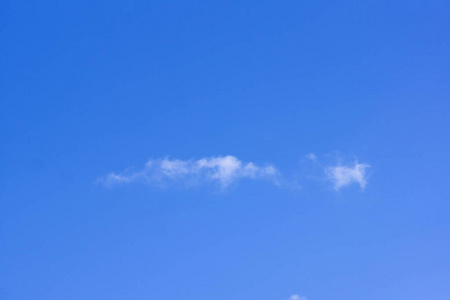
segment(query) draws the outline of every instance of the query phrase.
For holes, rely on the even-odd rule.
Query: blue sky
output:
[[[450,292],[450,194],[448,189],[450,108],[450,26],[448,1],[225,1],[71,1],[16,1],[0,3],[0,102],[0,299],[181,299],[211,300],[448,299]]]

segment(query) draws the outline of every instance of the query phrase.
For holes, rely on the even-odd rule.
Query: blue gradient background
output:
[[[16,1],[0,3],[0,285],[0,299],[164,299],[283,300],[296,293],[310,300],[450,299],[450,195],[449,191],[450,65],[450,2],[446,1],[205,1]],[[195,189],[159,189],[136,184],[106,189],[94,183],[99,176],[131,167],[140,168],[150,158],[169,156],[182,159],[228,154],[260,164],[271,162],[289,177],[304,171],[303,156],[314,151],[320,158],[339,152],[348,162],[356,158],[371,165],[368,186],[362,193],[356,185],[335,192],[329,184],[300,177],[303,189],[291,191],[260,182],[240,182],[221,194],[206,186]]]

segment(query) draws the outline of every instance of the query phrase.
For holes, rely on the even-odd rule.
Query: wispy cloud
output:
[[[308,153],[310,154],[305,155],[305,158],[310,160],[312,161],[316,161],[317,159],[317,155],[313,153]]]
[[[258,180],[264,179],[273,183],[282,188],[297,190],[305,186],[298,182],[298,175],[284,177],[273,165],[257,165],[251,162],[243,162],[234,156],[228,155],[185,160],[171,158],[153,159],[148,161],[141,170],[132,172],[128,171],[118,173],[113,172],[99,178],[98,182],[106,186],[112,186],[139,182],[160,187],[178,186],[185,187],[192,187],[212,183],[223,190],[232,184],[243,179]],[[339,164],[335,165],[323,164],[317,155],[311,153],[303,157],[314,164],[313,168],[307,164],[294,172],[305,172],[304,179],[321,181],[325,178],[333,184],[335,191],[353,184],[358,184],[363,191],[367,184],[366,169],[370,167],[368,164],[355,162],[351,164]]]
[[[100,182],[108,186],[127,183],[140,182],[159,185],[163,186],[174,183],[179,183],[185,186],[191,186],[209,182],[216,182],[222,189],[239,180],[244,178],[253,179],[268,179],[275,182],[278,172],[276,168],[270,165],[264,166],[258,166],[251,162],[245,163],[233,156],[227,156],[222,156],[203,158],[196,160],[185,160],[165,158],[163,159],[149,160],[142,170],[132,173],[126,172],[118,174],[113,172],[99,179]]]
[[[303,297],[295,294],[295,295],[290,296],[288,299],[289,300],[307,300],[306,297]]]
[[[366,169],[370,167],[368,164],[366,164],[355,162],[352,166],[348,166],[340,165],[328,167],[325,169],[328,179],[332,181],[336,190],[340,190],[342,188],[355,183],[359,184],[359,185],[362,190],[366,187],[367,183]]]

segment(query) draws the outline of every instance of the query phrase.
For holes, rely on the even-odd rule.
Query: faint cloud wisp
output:
[[[370,165],[361,163],[355,162],[353,166],[347,166],[339,165],[325,168],[325,170],[328,179],[332,181],[334,186],[335,190],[339,190],[343,187],[345,187],[353,183],[358,183],[362,191],[366,187],[367,183],[366,169],[370,167]]]
[[[306,297],[303,297],[295,294],[295,295],[290,296],[288,299],[289,300],[307,300]]]
[[[317,159],[317,155],[313,153],[310,153],[306,155],[305,158],[310,160],[312,161],[316,161]]]
[[[167,158],[149,160],[141,170],[132,172],[128,171],[119,173],[113,172],[97,179],[97,182],[107,187],[138,182],[164,188],[169,186],[194,187],[205,184],[211,183],[223,189],[240,180],[244,179],[269,181],[281,188],[297,190],[302,188],[295,176],[286,178],[272,165],[259,166],[251,162],[243,162],[234,156],[229,155],[225,156],[215,156],[198,159],[183,160]],[[326,180],[332,183],[336,191],[353,184],[358,184],[361,190],[364,190],[367,184],[367,178],[366,169],[371,166],[356,161],[352,164],[344,164],[340,163],[336,165],[323,164],[313,152],[303,157],[314,164],[313,168],[306,166],[306,173],[305,178],[320,181]]]
[[[162,159],[150,160],[146,163],[144,169],[139,172],[118,174],[113,172],[97,180],[107,186],[113,186],[119,184],[137,182],[141,182],[163,186],[176,182],[181,183],[186,186],[193,186],[205,182],[216,182],[222,189],[239,180],[246,178],[255,180],[258,179],[269,179],[276,183],[276,179],[278,172],[276,168],[270,165],[266,166],[258,166],[251,162],[245,163],[233,156],[227,156],[222,156],[203,158],[196,160],[183,160],[166,158]]]

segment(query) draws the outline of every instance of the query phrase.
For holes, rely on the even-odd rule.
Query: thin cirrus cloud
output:
[[[288,300],[307,300],[306,297],[303,297],[295,294],[295,295],[290,296]]]
[[[107,186],[136,182],[141,182],[163,186],[177,183],[187,186],[196,186],[200,184],[210,182],[218,184],[222,189],[237,181],[243,179],[250,179],[254,180],[263,179],[267,179],[276,183],[278,172],[276,168],[270,165],[264,166],[258,166],[251,162],[245,163],[233,156],[222,156],[203,158],[196,160],[185,160],[165,158],[163,159],[149,160],[141,171],[130,173],[127,172],[119,174],[113,172],[99,179],[100,182]]]
[[[310,153],[306,155],[305,158],[306,158],[312,161],[317,161],[317,155],[313,153]]]
[[[366,169],[370,167],[368,164],[366,164],[355,162],[353,166],[348,166],[340,165],[328,167],[325,170],[328,179],[333,183],[335,190],[339,190],[344,187],[348,186],[355,183],[359,185],[362,191],[366,187],[367,183],[367,178]]]
[[[251,162],[244,162],[234,156],[229,155],[225,156],[216,156],[198,159],[183,160],[167,158],[149,160],[141,170],[133,172],[128,172],[118,173],[112,172],[98,179],[98,182],[109,187],[122,184],[128,184],[138,182],[163,187],[167,187],[175,185],[186,187],[195,187],[204,184],[212,183],[224,190],[232,184],[244,179],[255,180],[265,180],[273,183],[277,186],[287,188],[297,185],[296,181],[290,180],[283,176],[279,170],[272,165],[259,166]],[[319,167],[320,171],[326,180],[331,183],[336,191],[354,184],[358,184],[363,191],[367,184],[366,169],[371,167],[367,164],[355,162],[349,165],[332,165],[325,166],[320,163],[317,155],[310,153],[306,157],[310,162]]]

